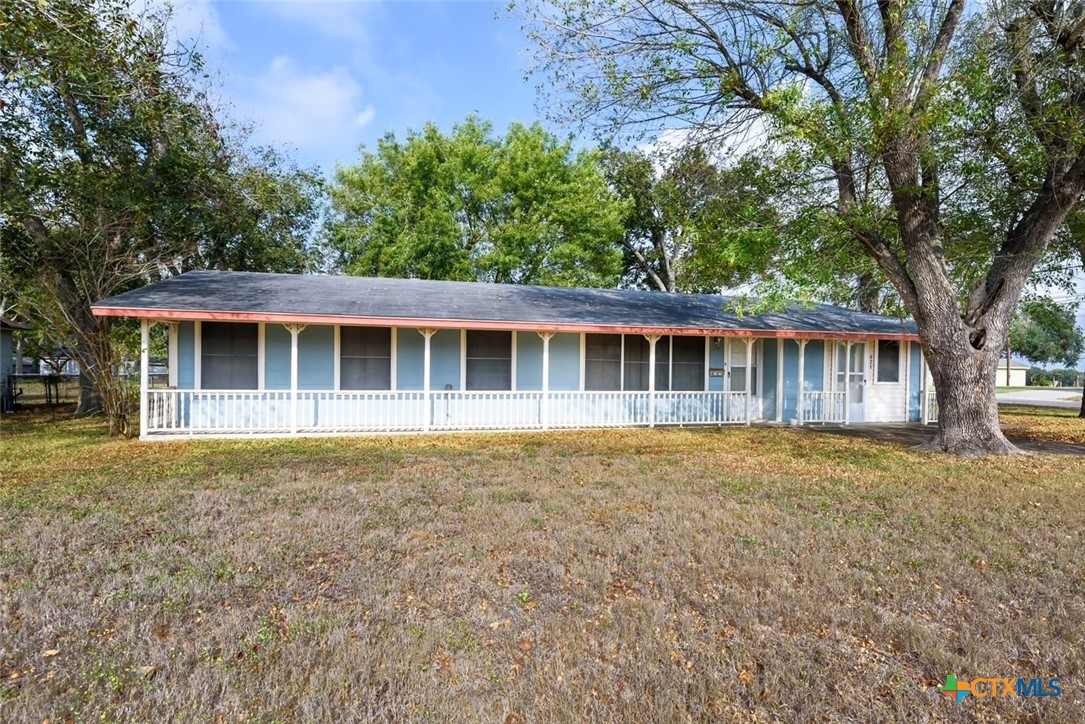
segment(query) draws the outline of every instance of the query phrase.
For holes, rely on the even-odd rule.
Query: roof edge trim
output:
[[[728,336],[794,339],[831,339],[919,341],[919,335],[906,333],[837,332],[706,328],[682,328],[662,327],[519,322],[487,320],[439,320],[414,318],[366,317],[291,314],[132,308],[92,306],[92,313],[97,316],[141,318],[166,321],[224,321],[267,322],[287,324],[311,324],[402,327],[446,329],[459,329],[463,328],[487,330],[646,334],[664,334],[694,336]]]

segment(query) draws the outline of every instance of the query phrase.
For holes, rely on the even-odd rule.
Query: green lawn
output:
[[[948,719],[963,711],[978,719],[1081,720],[1085,705],[1085,465],[1082,458],[1046,456],[971,461],[915,452],[900,446],[789,429],[659,430],[294,440],[145,443],[105,439],[101,422],[29,417],[3,419],[0,446],[0,721],[88,719],[358,720],[615,721],[842,719],[858,721]],[[948,673],[959,677],[1061,677],[1062,696],[1056,699],[968,698],[957,706],[936,691]],[[1067,411],[1017,409],[1003,413],[1024,437],[1085,443],[1085,424]]]

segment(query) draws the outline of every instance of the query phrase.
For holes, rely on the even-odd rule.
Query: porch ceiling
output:
[[[830,305],[792,306],[783,310],[743,316],[725,310],[730,298],[719,295],[690,295],[630,290],[583,289],[420,280],[236,272],[194,271],[94,303],[94,314],[159,319],[232,320],[424,327],[641,333],[859,339],[882,338],[918,339],[913,321],[865,313]]]

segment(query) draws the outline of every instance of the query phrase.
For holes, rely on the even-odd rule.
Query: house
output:
[[[1030,368],[1030,365],[1015,358],[1011,357],[1009,362],[1004,358],[999,361],[996,371],[996,387],[1022,387],[1026,386],[1026,374]]]
[[[136,317],[142,321],[142,370],[147,371],[149,326],[168,324],[168,389],[150,389],[142,374],[141,434],[145,439],[183,435],[281,435],[444,430],[511,430],[598,427],[832,422],[849,423],[918,420],[929,416],[922,354],[913,322],[823,304],[745,316],[729,312],[723,296],[374,278],[195,271],[94,303],[94,315]]]
[[[9,412],[14,407],[14,394],[13,375],[15,371],[13,332],[17,330],[26,330],[27,326],[4,317],[0,316],[0,411]]]

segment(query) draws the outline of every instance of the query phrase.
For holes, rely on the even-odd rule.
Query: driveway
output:
[[[1038,388],[997,393],[997,399],[1000,404],[1014,404],[1045,407],[1053,407],[1073,409],[1079,409],[1081,404],[1081,390],[1072,388]]]

